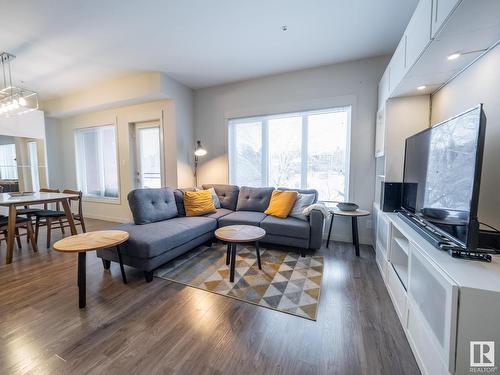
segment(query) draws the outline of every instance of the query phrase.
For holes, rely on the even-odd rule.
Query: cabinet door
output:
[[[387,252],[389,240],[390,223],[385,214],[381,211],[379,211],[377,222],[377,234],[376,251],[382,253],[385,259],[387,257]]]
[[[405,70],[408,71],[413,65],[430,42],[431,38],[431,34],[432,0],[420,0],[420,1],[406,29],[406,65]]]
[[[450,372],[454,373],[455,361],[455,351],[458,303],[458,286],[430,260],[419,249],[415,244],[410,243],[409,279],[408,298],[414,331],[421,330],[427,337],[426,345],[434,347],[440,359],[447,367]],[[417,348],[417,351],[424,353],[426,348]]]
[[[387,67],[383,74],[378,86],[378,109],[380,110],[384,108],[385,104],[386,101],[389,95],[389,67]]]
[[[454,9],[456,5],[463,0],[433,0],[432,15],[432,33],[431,35],[433,39],[437,33],[448,17]]]
[[[389,64],[390,69],[389,82],[389,96],[396,88],[399,85],[405,74],[406,62],[406,36],[403,36],[399,43]]]
[[[375,157],[379,157],[384,156],[385,146],[385,111],[386,110],[382,109],[377,112],[376,128],[375,151]]]

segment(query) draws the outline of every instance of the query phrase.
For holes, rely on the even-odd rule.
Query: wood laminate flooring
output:
[[[34,255],[23,240],[23,250],[15,249],[13,264],[5,265],[5,241],[0,247],[0,374],[235,374],[419,374],[418,368],[376,265],[373,248],[361,245],[361,257],[356,258],[352,244],[333,243],[330,249],[323,248],[316,253],[325,257],[325,268],[317,322],[271,310],[157,278],[147,285],[142,273],[126,266],[128,285],[122,283],[118,264],[113,263],[109,272],[104,269],[93,251],[87,255],[87,309],[78,310],[78,291],[76,283],[77,256],[44,249],[45,232],[41,232],[39,253]],[[95,220],[87,220],[88,230],[109,229],[114,223]],[[53,242],[60,238],[60,232],[53,231]]]

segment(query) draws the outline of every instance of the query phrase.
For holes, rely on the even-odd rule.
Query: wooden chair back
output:
[[[83,218],[83,211],[82,198],[83,194],[82,191],[73,190],[69,189],[65,189],[62,193],[67,194],[79,195],[77,197],[71,198],[69,199],[70,203],[71,206],[72,202],[77,202],[77,207],[78,211],[77,216],[78,214],[78,218]]]
[[[41,188],[40,187],[40,192],[51,193],[60,193],[60,191],[59,189]],[[57,202],[56,205],[56,211],[59,211],[60,209],[59,202]],[[44,210],[48,210],[48,203],[44,203]]]

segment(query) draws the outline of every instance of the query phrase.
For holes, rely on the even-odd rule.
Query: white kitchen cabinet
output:
[[[432,18],[431,37],[434,38],[447,19],[454,9],[462,0],[433,0],[432,9]]]
[[[408,71],[418,59],[430,42],[431,40],[431,26],[432,0],[420,0],[420,1],[408,25],[405,33],[406,39],[406,65],[405,70]]]
[[[399,43],[389,64],[389,93],[392,93],[400,82],[401,82],[405,74],[406,64],[406,38],[407,37],[403,36]]]

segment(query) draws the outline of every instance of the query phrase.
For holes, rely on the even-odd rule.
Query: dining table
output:
[[[69,199],[78,197],[78,195],[73,194],[38,192],[18,194],[11,193],[0,193],[0,206],[8,207],[7,243],[6,262],[7,264],[12,263],[15,237],[16,221],[17,212],[16,211],[16,207],[21,206],[27,206],[61,202],[72,236],[77,234],[76,226],[74,222]]]

